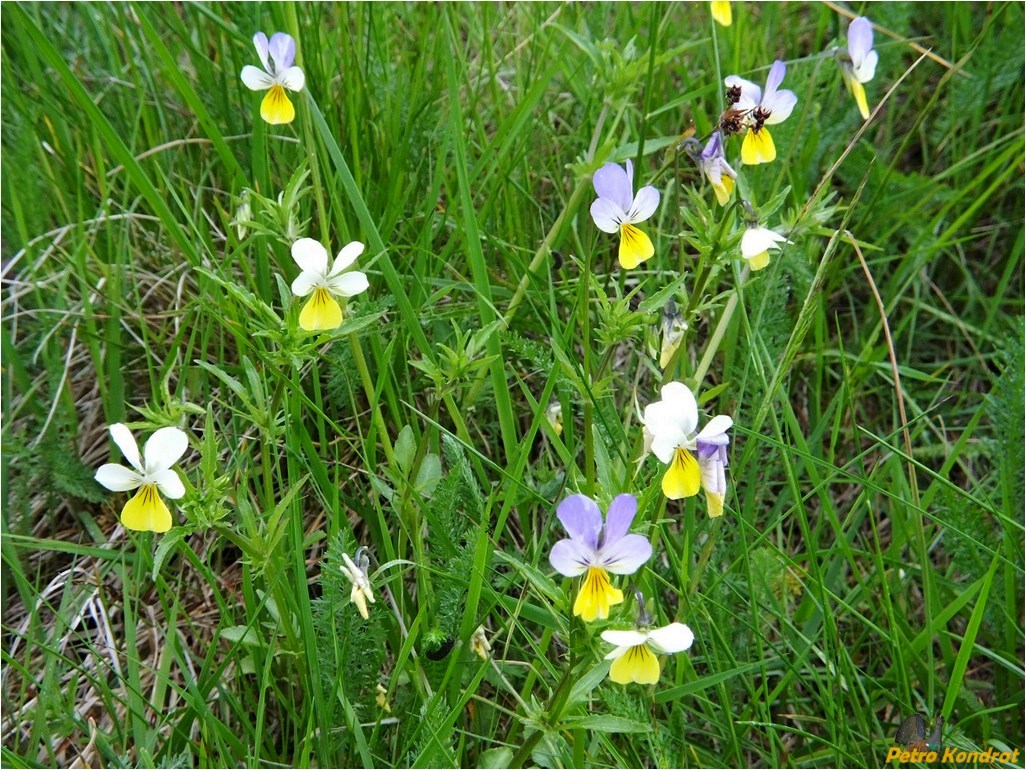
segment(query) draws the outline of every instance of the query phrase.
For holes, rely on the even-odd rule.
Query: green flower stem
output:
[[[372,413],[372,419],[375,423],[379,434],[382,447],[388,464],[396,468],[394,450],[385,421],[376,398],[374,382],[370,375],[366,360],[358,338],[355,333],[350,333],[348,337],[355,364]],[[374,467],[367,470],[375,471]]]
[[[594,496],[595,475],[593,414],[594,408],[591,393],[595,380],[592,375],[591,366],[592,355],[591,342],[590,306],[589,306],[593,256],[593,252],[589,249],[586,254],[583,274],[585,278],[579,282],[581,295],[578,301],[578,308],[581,316],[580,325],[582,331],[583,369],[586,380],[587,393],[583,393],[584,464],[585,481],[584,494]]]
[[[313,149],[318,146],[310,110],[302,110],[303,133],[305,138],[304,145],[308,150],[307,156],[310,162],[311,176],[311,185],[315,198],[321,235],[321,242],[327,247],[331,243],[330,230],[331,219],[329,210],[325,203],[318,158],[320,154]],[[295,4],[289,3],[284,6],[288,21],[289,32],[295,40],[301,39]]]
[[[704,353],[694,374],[695,391],[701,390],[701,384],[725,336],[734,312],[739,302],[740,292],[750,273],[750,269],[746,264],[737,280],[735,289],[728,301],[713,333],[708,342]]]
[[[575,654],[571,652],[566,668],[549,701],[549,705],[545,711],[547,725],[552,726],[557,725],[564,705],[571,691],[570,682],[578,661]],[[536,729],[523,743],[508,765],[512,768],[519,768],[523,766],[536,746],[547,732],[542,729]]]

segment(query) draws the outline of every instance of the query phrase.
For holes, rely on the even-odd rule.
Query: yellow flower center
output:
[[[300,313],[299,322],[301,328],[307,331],[328,330],[337,328],[342,324],[343,316],[340,305],[325,288],[317,288]]]
[[[654,247],[648,235],[631,223],[621,223],[620,228],[619,262],[624,269],[631,269],[654,255]]]
[[[271,87],[263,98],[261,105],[261,117],[268,123],[274,125],[291,123],[295,117],[295,110],[282,85],[276,84]]]
[[[747,165],[752,165],[771,162],[776,158],[776,150],[773,140],[767,127],[763,126],[757,130],[750,128],[746,135],[742,145],[742,162]]]
[[[614,682],[627,684],[633,681],[642,684],[654,684],[658,682],[660,674],[660,666],[657,658],[645,643],[630,648],[622,655],[614,660],[610,668],[609,675]]]
[[[699,464],[687,449],[679,447],[675,450],[668,468],[662,480],[662,490],[668,499],[676,500],[695,495],[699,491],[701,484],[701,476]]]
[[[621,603],[623,599],[623,593],[611,585],[608,575],[604,568],[598,567],[590,567],[579,592],[573,608],[573,614],[580,617],[586,622],[608,618],[610,606]]]
[[[152,531],[160,533],[168,531],[172,525],[172,518],[169,510],[159,495],[155,485],[148,484],[142,486],[138,491],[125,505],[121,514],[121,522],[128,529],[143,531]]]

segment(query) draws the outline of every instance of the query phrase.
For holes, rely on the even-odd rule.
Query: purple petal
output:
[[[275,73],[279,73],[291,67],[294,61],[296,47],[294,39],[288,34],[278,32],[271,36],[269,44],[269,52],[274,60],[275,66]]]
[[[626,535],[637,512],[637,499],[631,494],[620,494],[612,501],[607,512],[603,540],[603,549],[607,548]]]
[[[723,148],[722,137],[719,131],[715,131],[706,145],[701,155],[702,159],[710,160],[714,158],[720,158],[724,157],[724,152]]]
[[[602,514],[596,503],[590,498],[582,494],[577,494],[564,499],[557,508],[557,516],[572,539],[578,540],[590,547],[593,552],[598,549],[598,540],[602,525]]]
[[[273,75],[273,71],[269,64],[268,58],[269,46],[267,36],[262,31],[256,33],[253,38],[254,44],[265,71]]]
[[[784,62],[780,60],[776,60],[772,66],[766,82],[766,86],[761,103],[765,106],[768,100],[770,100],[781,84],[786,73],[786,66]]]
[[[633,201],[633,190],[630,178],[625,170],[620,166],[614,163],[608,163],[595,172],[593,179],[594,188],[599,198],[613,201],[625,212],[629,210]]]
[[[628,534],[601,550],[599,555],[602,565],[610,572],[617,574],[632,574],[651,557],[652,547],[648,539],[640,535],[634,534]]]
[[[851,22],[848,29],[848,48],[852,61],[857,64],[864,60],[873,47],[873,30],[872,25],[866,17],[858,17]]]
[[[561,574],[568,577],[575,577],[584,573],[588,568],[595,557],[595,553],[579,540],[564,539],[557,542],[550,553],[549,560],[554,569]]]

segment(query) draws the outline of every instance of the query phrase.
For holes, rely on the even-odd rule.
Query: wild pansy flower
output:
[[[709,454],[706,448],[708,441],[718,442],[732,424],[731,418],[723,415],[716,415],[699,433],[697,403],[690,389],[680,382],[669,382],[661,390],[661,400],[648,405],[645,409],[642,418],[647,444],[660,461],[668,465],[661,484],[664,495],[669,499],[676,500],[695,495],[702,486],[703,473],[699,462],[692,453]]]
[[[115,463],[107,463],[100,467],[95,474],[96,481],[109,490],[117,492],[139,490],[125,505],[121,514],[121,522],[128,529],[143,531],[166,532],[172,527],[171,513],[159,495],[158,490],[172,500],[184,497],[185,488],[177,473],[171,469],[189,447],[186,434],[178,428],[168,427],[155,431],[146,443],[141,460],[136,440],[126,425],[118,423],[109,427],[110,435],[132,467],[131,469]]]
[[[694,634],[686,624],[675,622],[664,627],[644,630],[606,630],[601,633],[602,639],[616,647],[604,657],[613,661],[608,676],[615,682],[622,684],[634,682],[641,684],[656,684],[660,675],[660,665],[656,654],[672,654],[689,649],[694,641]]]
[[[722,26],[727,27],[731,26],[732,22],[732,14],[731,5],[728,0],[713,0],[710,4],[711,13],[714,20]]]
[[[635,196],[633,192],[633,163],[627,158],[625,165],[626,170],[615,163],[608,163],[594,173],[593,182],[598,198],[590,207],[590,212],[597,227],[606,233],[620,233],[620,240],[618,256],[620,265],[629,270],[654,255],[654,248],[650,237],[634,225],[651,217],[659,203],[661,193],[653,186],[642,187]]]
[[[742,256],[753,271],[761,270],[768,265],[770,259],[769,249],[780,249],[779,242],[788,242],[785,237],[773,231],[754,223],[747,226],[741,241],[741,248]]]
[[[715,418],[696,440],[696,450],[701,476],[701,485],[706,497],[709,517],[715,518],[723,515],[723,503],[726,490],[726,468],[728,464],[727,448],[731,440],[725,431],[733,424],[727,416],[717,424]],[[718,434],[711,431],[722,428]]]
[[[554,398],[550,402],[546,410],[546,419],[557,436],[561,435],[563,428],[563,422],[562,407],[560,401]]]
[[[356,563],[346,554],[342,554],[343,564],[340,569],[352,583],[350,599],[356,606],[361,616],[365,619],[369,618],[368,602],[374,604],[375,600],[367,573],[369,566],[369,561],[364,548],[359,548],[355,554],[356,558]]]
[[[873,27],[866,17],[858,17],[851,22],[847,30],[848,44],[847,57],[842,52],[839,56],[844,81],[849,91],[855,99],[861,115],[864,120],[869,118],[869,109],[863,84],[873,79],[879,55],[873,49]]]
[[[335,329],[341,325],[343,318],[341,306],[335,297],[351,297],[364,291],[369,287],[367,276],[361,271],[342,272],[365,250],[361,242],[352,242],[341,249],[329,271],[327,250],[316,240],[309,238],[301,238],[292,245],[292,256],[302,271],[292,284],[292,293],[300,298],[314,293],[301,311],[299,318],[300,327],[307,331]]]
[[[675,304],[671,298],[663,308],[661,326],[662,336],[660,348],[659,367],[665,369],[682,342],[685,333],[689,327],[682,315],[678,310]]]
[[[375,699],[378,706],[387,713],[391,713],[391,708],[387,698],[387,690],[380,682],[376,686],[376,695]]]
[[[471,651],[479,656],[482,660],[487,661],[490,656],[491,646],[486,634],[485,626],[478,626],[470,640],[470,647]]]
[[[724,81],[733,100],[733,111],[744,116],[743,123],[748,129],[742,145],[742,163],[749,165],[772,162],[776,157],[775,146],[767,126],[783,122],[791,113],[797,101],[796,95],[791,90],[778,90],[786,73],[786,64],[778,59],[772,66],[766,82],[765,92],[753,83],[735,75],[728,76]]]
[[[551,565],[561,574],[568,577],[576,577],[587,573],[574,604],[573,613],[587,622],[608,617],[610,606],[623,602],[623,592],[611,585],[607,572],[623,575],[632,574],[651,557],[652,549],[650,542],[639,534],[627,534],[637,510],[637,500],[630,494],[621,494],[612,501],[607,512],[601,546],[598,539],[603,529],[603,517],[597,504],[590,498],[580,493],[564,499],[557,508],[557,516],[571,537],[555,543],[549,557]]]
[[[263,71],[253,65],[247,65],[242,69],[241,78],[243,82],[251,91],[268,91],[261,103],[261,117],[271,125],[292,123],[295,116],[294,106],[285,92],[285,88],[297,92],[302,90],[305,84],[305,75],[299,67],[293,65],[295,58],[296,46],[295,41],[290,35],[280,32],[274,33],[269,41],[264,32],[259,32],[254,35],[253,41],[263,66]]]
[[[726,205],[733,189],[736,173],[726,161],[721,132],[714,131],[709,141],[701,153],[700,158],[702,169],[713,188],[718,202],[722,206]]]

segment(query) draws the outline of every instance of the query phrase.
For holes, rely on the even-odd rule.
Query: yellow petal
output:
[[[706,497],[708,509],[708,514],[712,519],[723,515],[723,495],[718,493],[713,493],[706,491]]]
[[[337,328],[342,324],[343,316],[341,308],[339,304],[325,288],[317,288],[300,313],[299,322],[301,328],[307,331],[328,330]]]
[[[725,0],[713,0],[711,3],[711,11],[713,19],[722,26],[727,27],[731,26],[732,20],[732,14],[730,2]]]
[[[728,176],[722,175],[720,185],[712,185],[718,202],[721,206],[725,206],[729,200],[734,184],[734,180]]]
[[[863,84],[851,77],[849,84],[851,91],[855,99],[861,115],[864,120],[869,118],[869,109]]]
[[[768,251],[764,251],[746,260],[752,271],[757,271],[763,269],[769,264],[770,256]]]
[[[622,655],[614,660],[609,671],[610,678],[616,683],[627,684],[633,681],[642,684],[654,684],[658,682],[660,674],[660,666],[657,658],[645,643],[630,648]]]
[[[692,496],[698,493],[701,485],[701,474],[698,462],[686,449],[677,448],[662,481],[662,489],[664,494],[668,499],[675,500]]]
[[[635,267],[641,262],[646,260],[654,255],[654,247],[649,237],[640,229],[629,223],[622,223],[620,229],[621,238],[619,249],[619,261],[621,266],[626,269],[631,269]]]
[[[750,129],[746,135],[742,145],[742,162],[747,165],[753,165],[771,162],[776,158],[775,146],[768,129],[764,126],[757,131]]]
[[[168,531],[172,525],[172,518],[169,510],[159,495],[155,486],[151,484],[142,486],[136,494],[126,503],[121,514],[121,522],[126,528],[139,531],[152,531],[160,533]]]
[[[608,618],[610,606],[622,603],[623,599],[623,592],[612,587],[605,569],[598,567],[590,567],[587,575],[582,584],[573,608],[573,614],[580,617],[586,622]]]
[[[268,123],[274,125],[291,123],[295,117],[295,110],[282,85],[274,85],[268,91],[261,103],[261,117]]]

